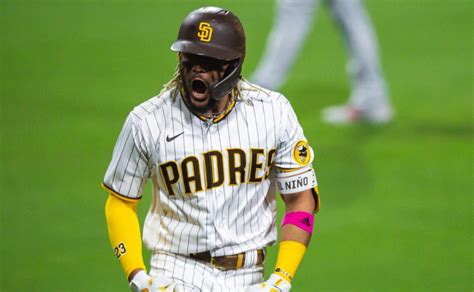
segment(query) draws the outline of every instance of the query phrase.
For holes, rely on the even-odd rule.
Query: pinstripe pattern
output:
[[[211,265],[185,256],[160,251],[152,255],[151,264],[150,275],[156,275],[174,280],[177,284],[175,292],[199,292],[203,291],[218,292],[245,292],[245,287],[263,281],[263,267],[259,266],[249,267],[236,270],[231,270],[223,271],[216,269]]]
[[[130,113],[120,134],[104,179],[104,184],[117,193],[130,198],[141,198],[146,180],[150,177],[153,183],[153,203],[145,220],[143,236],[145,245],[156,255],[152,261],[153,267],[166,267],[166,276],[184,280],[199,287],[227,291],[228,287],[247,285],[261,281],[261,267],[245,276],[238,271],[229,271],[224,275],[217,275],[205,265],[177,255],[185,255],[209,250],[213,256],[230,255],[266,247],[276,242],[276,209],[274,183],[269,179],[264,179],[267,169],[268,152],[276,150],[272,166],[286,169],[302,167],[293,159],[293,150],[297,141],[306,140],[295,114],[288,100],[282,95],[243,82],[243,99],[238,101],[228,116],[216,123],[206,123],[190,112],[179,95],[174,101],[169,92],[152,98],[138,106]],[[223,160],[224,182],[221,186],[206,189],[206,181],[204,152],[219,151]],[[199,161],[198,170],[203,190],[186,194],[183,178],[182,160],[193,156]],[[245,165],[244,183],[240,183],[240,171],[236,177],[237,184],[230,185],[229,149],[239,149],[244,153]],[[205,273],[214,274],[216,286],[209,288],[207,282],[201,279]],[[179,172],[175,172],[170,168],[159,168],[171,161]],[[167,184],[175,176],[180,178],[169,186],[174,195],[170,195]],[[250,182],[252,162],[255,168],[252,178],[259,182]],[[187,173],[193,173],[197,169],[187,165]],[[191,183],[190,187],[194,191],[198,183]]]

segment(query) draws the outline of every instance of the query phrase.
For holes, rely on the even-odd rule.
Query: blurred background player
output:
[[[394,115],[390,103],[385,81],[381,71],[377,42],[371,23],[363,4],[360,0],[327,0],[326,3],[329,7],[331,13],[343,35],[345,43],[349,56],[348,71],[352,80],[352,86],[349,100],[346,104],[329,107],[323,110],[322,117],[325,122],[336,124],[342,124],[363,121],[375,123],[385,123],[390,121]],[[314,18],[321,0],[277,0],[277,9],[272,30],[269,36],[264,54],[251,79],[254,83],[273,90],[278,89],[286,80],[289,72],[310,30]]]

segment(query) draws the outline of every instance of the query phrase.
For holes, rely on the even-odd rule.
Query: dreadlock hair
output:
[[[159,94],[161,97],[161,94],[168,90],[172,89],[171,94],[173,101],[175,100],[178,93],[179,92],[180,92],[183,87],[182,78],[181,80],[180,64],[178,63],[173,74],[172,78],[168,82],[164,84]]]
[[[180,64],[178,63],[176,67],[171,80],[164,84],[159,94],[160,95],[166,91],[171,90],[171,97],[173,98],[173,102],[176,100],[177,94],[183,90],[184,88],[182,81],[181,75]],[[242,92],[242,88],[239,81],[239,83],[231,90],[231,95],[237,102],[237,100],[241,100],[243,99]],[[247,81],[245,78],[241,77],[241,80]]]

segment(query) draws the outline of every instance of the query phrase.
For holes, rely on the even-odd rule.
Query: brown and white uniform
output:
[[[178,284],[177,288],[186,291],[232,291],[262,281],[264,267],[258,262],[261,257],[257,250],[263,250],[277,241],[275,187],[272,178],[275,170],[290,171],[294,169],[309,168],[314,156],[289,101],[281,94],[263,89],[241,80],[241,98],[233,102],[227,111],[211,120],[207,120],[190,111],[179,94],[173,99],[169,90],[139,105],[129,114],[115,146],[112,159],[105,176],[104,185],[117,194],[132,199],[141,199],[146,182],[150,179],[153,184],[153,202],[146,217],[143,233],[144,244],[152,251],[151,274],[159,274],[175,280]],[[246,253],[239,269],[222,270],[191,256],[205,252],[215,257]]]

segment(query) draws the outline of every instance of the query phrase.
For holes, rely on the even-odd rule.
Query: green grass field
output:
[[[384,69],[397,115],[393,123],[380,127],[365,125],[334,127],[321,123],[319,112],[325,106],[346,101],[349,89],[345,68],[346,57],[340,36],[325,7],[321,7],[313,30],[283,91],[291,101],[317,154],[315,165],[322,194],[322,208],[317,218],[317,232],[293,283],[294,291],[473,291],[473,72],[473,5],[471,0],[368,0],[367,5],[379,36]],[[174,69],[176,57],[169,49],[182,19],[192,9],[208,4],[228,7],[240,16],[246,29],[248,45],[244,74],[250,75],[261,55],[272,20],[273,0],[208,1],[186,0],[179,1],[45,0],[0,0],[1,82],[1,266],[0,291],[128,291],[127,284],[108,242],[104,214],[105,192],[99,187],[110,158],[113,146],[126,115],[135,105],[157,93]],[[143,219],[151,198],[149,191],[140,205],[140,214]],[[272,269],[276,250],[271,248],[267,263],[267,273]]]

